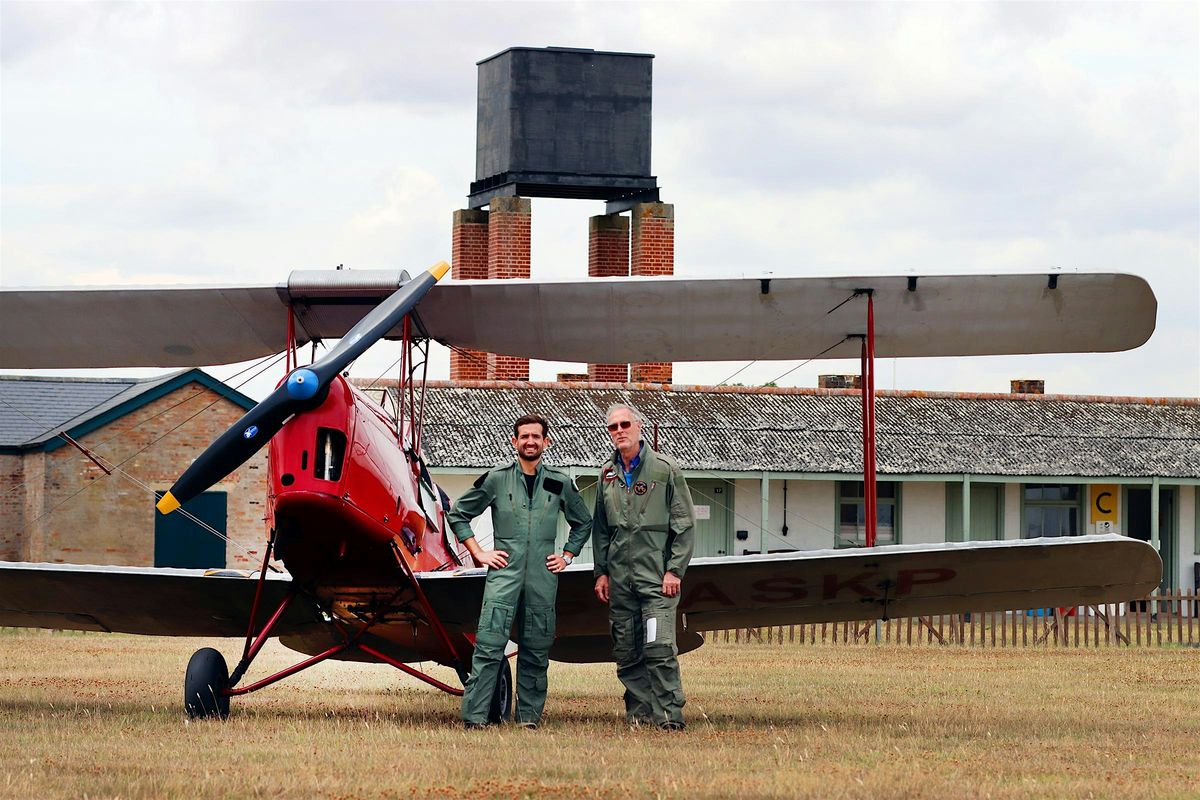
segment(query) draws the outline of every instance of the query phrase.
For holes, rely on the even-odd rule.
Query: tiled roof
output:
[[[90,379],[46,377],[0,376],[0,446],[15,447],[31,445],[46,440],[73,419],[85,417],[92,411],[137,386],[137,380],[120,378]]]
[[[170,391],[174,385],[196,380],[218,391],[245,408],[253,406],[252,401],[199,370],[179,370],[168,374],[145,379],[107,378],[43,377],[0,375],[0,448],[23,449],[54,445],[58,433],[105,422],[101,417],[131,402],[146,402],[162,391]]]
[[[428,382],[423,448],[431,465],[486,468],[511,459],[510,423],[523,412],[538,412],[550,420],[552,444],[546,461],[562,466],[594,467],[611,452],[602,424],[609,403],[632,402],[648,419],[643,436],[651,440],[657,422],[660,450],[676,457],[686,468],[703,470],[853,473],[861,471],[860,398],[856,390],[761,389],[600,384],[571,385]],[[877,467],[880,474],[957,474],[1200,478],[1200,401],[1189,399],[1155,399],[1022,395],[993,395],[882,391],[877,396]]]

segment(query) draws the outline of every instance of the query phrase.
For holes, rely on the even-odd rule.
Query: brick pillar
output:
[[[488,279],[488,211],[464,209],[454,212],[452,228],[452,278],[461,280]],[[462,353],[453,349],[450,354],[450,380],[484,380],[488,378],[487,353],[482,351],[468,350]]]
[[[632,210],[632,228],[630,274],[634,276],[661,276],[674,274],[674,205],[661,203],[635,204]],[[672,365],[669,361],[632,364],[630,381],[637,382],[668,383],[672,381]]]
[[[487,252],[487,279],[530,278],[530,251],[531,203],[529,199],[517,197],[493,197],[489,204],[488,243]],[[489,379],[500,380],[529,380],[529,359],[504,355],[494,355],[494,366],[489,372]]]
[[[588,260],[588,277],[628,277],[630,270],[630,222],[628,218],[617,214],[592,216],[589,220]],[[587,379],[593,381],[625,383],[628,379],[628,364],[600,364],[588,363]]]

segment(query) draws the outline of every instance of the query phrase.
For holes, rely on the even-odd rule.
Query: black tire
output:
[[[229,674],[225,660],[219,652],[212,648],[204,648],[195,652],[189,661],[185,675],[184,696],[184,707],[189,718],[195,719],[214,718],[226,719],[229,714],[230,697],[221,693],[229,686]]]
[[[496,684],[489,710],[488,721],[492,724],[499,724],[507,722],[511,719],[513,702],[513,689],[512,670],[510,662],[507,658],[501,661]]]

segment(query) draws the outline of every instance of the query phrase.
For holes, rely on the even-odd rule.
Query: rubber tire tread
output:
[[[495,688],[489,709],[488,720],[490,724],[499,724],[507,722],[511,719],[513,706],[513,679],[511,661],[507,658],[502,660],[498,674]]]
[[[189,661],[185,675],[184,688],[184,707],[188,717],[194,719],[218,717],[223,720],[229,716],[230,697],[219,692],[228,687],[229,681],[228,667],[222,655],[214,648],[202,648],[194,653]]]

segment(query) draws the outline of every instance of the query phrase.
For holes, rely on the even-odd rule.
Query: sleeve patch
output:
[[[474,481],[473,486],[475,488],[480,488],[490,473],[486,472],[482,474]]]
[[[543,482],[544,489],[553,494],[560,495],[564,488],[563,482],[552,478],[546,478]]]

